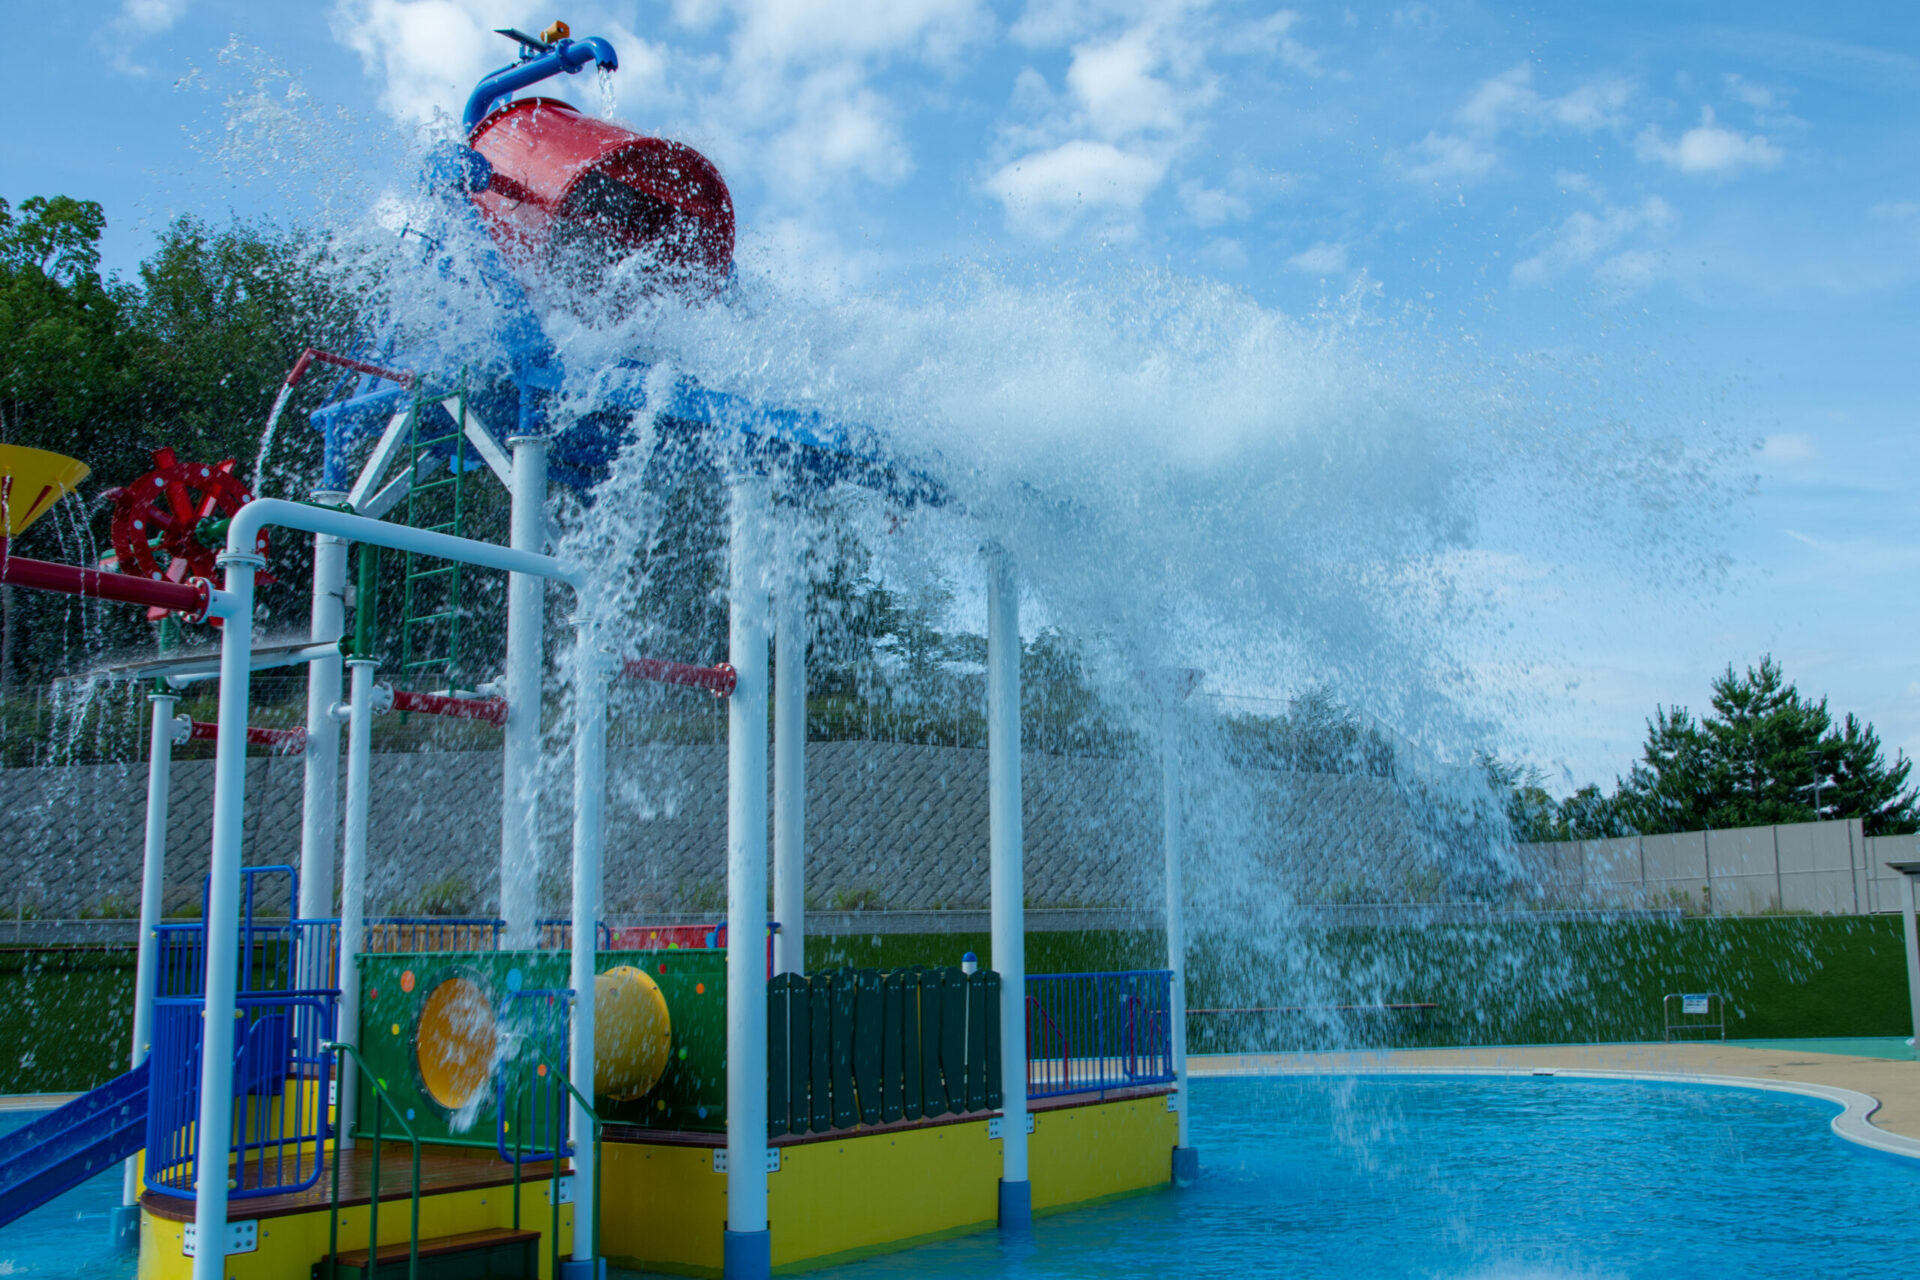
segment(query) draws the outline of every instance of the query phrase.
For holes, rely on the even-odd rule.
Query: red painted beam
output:
[[[505,724],[508,714],[507,702],[502,698],[472,699],[401,690],[393,690],[393,710],[484,721],[497,727]]]
[[[289,387],[296,386],[315,362],[328,364],[392,381],[404,387],[412,387],[415,377],[412,372],[391,370],[368,363],[309,347],[304,350],[285,379],[285,385]]]
[[[301,727],[278,729],[250,726],[246,729],[246,739],[249,744],[268,746],[278,748],[290,754],[297,754],[304,751],[307,739],[307,730]],[[218,727],[216,723],[191,721],[188,739],[209,741],[217,739]]]
[[[630,678],[704,689],[720,697],[730,696],[737,686],[737,673],[731,665],[723,663],[712,667],[704,667],[658,659],[633,658],[622,661],[622,674]]]
[[[205,617],[210,597],[210,587],[202,580],[180,583],[32,559],[8,553],[8,541],[0,538],[0,583],[55,593],[95,598],[178,611],[196,619]]]

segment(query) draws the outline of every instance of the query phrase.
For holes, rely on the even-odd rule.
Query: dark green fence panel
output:
[[[790,1133],[803,1134],[811,1127],[809,1093],[813,1053],[811,985],[805,975],[787,975],[789,982],[788,1102]]]
[[[811,1041],[809,1061],[810,1129],[814,1132],[827,1132],[834,1128],[831,1100],[832,997],[833,974],[811,975],[809,998]]]
[[[985,1106],[989,1109],[999,1109],[1004,1103],[1000,1000],[1002,993],[1002,982],[999,974],[992,971],[981,971],[986,1007],[986,1025],[984,1037],[984,1054],[987,1076]]]
[[[980,1111],[986,1107],[987,1082],[985,1053],[987,1017],[986,971],[978,971],[967,977],[966,1074],[965,1091],[968,1111]]]
[[[940,1019],[940,1064],[950,1111],[960,1113],[968,1110],[965,1072],[967,1016],[967,977],[958,967],[940,970],[943,989]]]
[[[902,1029],[903,1062],[902,1067],[902,1115],[905,1120],[919,1120],[923,1113],[923,1077],[921,1037],[919,1033],[921,1015],[919,970],[918,966],[900,973],[903,1024]]]
[[[856,1006],[853,1043],[853,1077],[861,1123],[869,1126],[879,1124],[882,1111],[881,1098],[884,1016],[882,976],[878,970],[864,969],[856,972]]]
[[[891,971],[843,969],[811,975],[780,975],[768,980],[768,1135],[819,1133],[954,1114],[977,1113],[1000,1104],[999,976],[985,970],[970,976],[955,968],[915,968]]]
[[[949,1112],[949,1100],[941,1070],[941,1029],[943,1017],[945,985],[944,971],[927,968],[919,973],[920,1001],[920,1044],[922,1063],[922,1111],[924,1117],[935,1117]]]
[[[845,971],[834,978],[832,1006],[832,1035],[831,1114],[834,1129],[852,1128],[858,1116],[852,1066],[856,1014],[858,1006],[856,975],[853,971]]]
[[[769,1138],[790,1132],[789,1095],[789,1057],[792,1046],[789,1012],[794,977],[783,973],[769,980],[767,991],[768,1004],[767,1019],[768,1066],[767,1077],[767,1113]]]
[[[905,1042],[904,1021],[904,1002],[902,996],[902,975],[893,971],[884,975],[882,982],[882,1054],[880,1068],[881,1122],[888,1123],[899,1121],[903,1115],[902,1092],[902,1062]]]

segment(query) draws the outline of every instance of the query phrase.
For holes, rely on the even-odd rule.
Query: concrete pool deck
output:
[[[1548,1073],[1768,1088],[1823,1097],[1846,1108],[1832,1125],[1841,1137],[1896,1154],[1920,1157],[1920,1064],[1902,1040],[1878,1041],[1775,1041],[1752,1045],[1718,1042],[1660,1043],[1197,1055],[1188,1060],[1192,1078],[1273,1075],[1451,1074],[1483,1076],[1528,1076]]]

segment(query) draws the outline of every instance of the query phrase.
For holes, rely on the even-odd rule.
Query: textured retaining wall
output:
[[[829,742],[808,746],[808,895],[822,907],[860,904],[900,909],[983,907],[988,901],[987,753],[974,749],[867,742]],[[1388,782],[1357,776],[1263,773],[1197,784],[1190,809],[1228,818],[1191,820],[1194,875],[1206,875],[1209,851],[1234,862],[1249,859],[1275,877],[1340,890],[1356,878],[1391,896],[1420,858],[1421,836],[1405,801]],[[8,839],[0,855],[0,920],[18,911],[67,919],[137,902],[145,803],[144,765],[0,770],[0,806]],[[1159,901],[1159,772],[1153,762],[1029,754],[1023,763],[1026,881],[1035,906],[1120,906]],[[723,901],[726,769],[724,745],[613,748],[609,754],[606,905],[608,913],[717,909]],[[491,911],[497,898],[500,758],[496,751],[376,754],[370,827],[369,906],[377,912],[405,913],[436,883],[455,882],[470,910]],[[171,795],[167,910],[197,907],[208,857],[213,764],[202,760],[176,763]],[[249,760],[245,861],[250,865],[297,862],[302,768],[297,757]],[[543,900],[554,910],[566,901],[571,777],[562,752],[542,784]]]

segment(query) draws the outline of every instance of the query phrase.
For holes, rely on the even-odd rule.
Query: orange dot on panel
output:
[[[537,1075],[544,1078],[547,1074],[547,1065],[543,1063],[537,1066]]]
[[[407,970],[402,973],[400,983],[402,991],[409,993],[414,989],[416,983],[415,974],[411,970]]]
[[[705,987],[704,983],[696,983],[696,994],[705,994]]]

